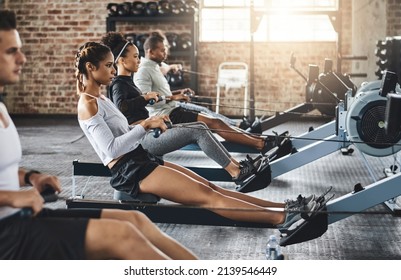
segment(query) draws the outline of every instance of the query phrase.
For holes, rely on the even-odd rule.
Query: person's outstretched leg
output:
[[[257,205],[261,207],[280,208],[284,208],[286,203],[273,202],[255,197],[242,193],[226,189],[219,187],[200,176],[194,172],[186,168],[176,164],[169,162],[165,162],[165,166],[173,168],[187,175],[196,180],[204,183],[204,184],[209,186],[215,190],[227,196],[238,199]]]
[[[170,258],[149,241],[133,224],[127,221],[122,221],[111,219],[90,219],[87,228],[85,240],[85,251],[88,259],[102,259],[151,260],[170,259]]]
[[[212,118],[206,115],[200,113],[198,116],[198,121],[204,122],[211,130],[219,135],[226,140],[230,142],[237,143],[256,148],[260,151],[263,151],[265,146],[265,141],[262,137],[256,138],[245,133],[240,133],[237,129],[232,127],[228,125],[220,119]]]
[[[151,222],[147,216],[140,212],[134,211],[129,211],[109,209],[102,210],[101,218],[112,219],[124,221],[127,221],[132,224],[141,231],[144,236],[157,248],[169,257],[173,259],[197,259],[197,257],[190,251],[175,240],[163,232],[152,222]]]
[[[151,193],[168,200],[186,205],[194,205],[210,209],[214,212],[225,217],[233,220],[263,223],[277,225],[283,223],[286,216],[284,211],[272,211],[240,199],[230,197],[219,192],[202,182],[198,181],[179,171],[166,166],[159,166],[149,175],[140,182],[140,189],[142,192]]]
[[[205,154],[221,166],[234,178],[238,176],[240,172],[239,164],[230,154],[220,142],[214,136],[206,125],[200,122],[196,122],[194,123],[189,123],[181,124],[179,127],[175,126],[163,133],[158,138],[154,138],[152,134],[148,133],[143,139],[141,143],[144,149],[155,155],[161,156],[170,152],[175,151],[189,144],[197,143],[198,145]]]

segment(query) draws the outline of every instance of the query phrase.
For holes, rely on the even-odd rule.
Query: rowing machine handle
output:
[[[193,93],[189,90],[186,90],[186,92],[185,90],[183,94],[186,96],[193,97]]]
[[[149,105],[153,105],[156,103],[156,100],[154,98],[150,98],[152,99],[149,99],[148,103]],[[165,98],[162,96],[158,96],[158,100],[157,102],[159,102],[163,101]]]
[[[153,132],[153,134],[154,138],[158,138],[162,132],[160,128],[155,128]],[[165,121],[165,123],[168,129],[172,128],[172,123],[168,121]]]
[[[52,202],[54,202],[58,200],[58,196],[55,192],[55,191],[51,186],[47,186],[44,191],[41,192],[41,196],[43,197],[45,203]],[[26,208],[22,208],[20,212],[20,216],[23,218],[29,217],[33,215],[33,211],[32,208],[28,207],[24,207]]]

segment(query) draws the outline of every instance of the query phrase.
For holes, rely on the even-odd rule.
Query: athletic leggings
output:
[[[236,121],[225,116],[221,114],[217,113],[214,112],[206,107],[191,103],[185,102],[177,102],[180,107],[190,110],[199,111],[197,112],[202,112],[215,118],[220,119],[226,123],[232,126],[237,126],[237,121]]]
[[[179,149],[189,144],[194,144],[196,143],[205,154],[224,168],[231,162],[231,156],[224,146],[217,140],[207,126],[202,122],[193,122],[191,123],[187,123],[175,125],[170,129],[168,129],[157,138],[153,137],[153,132],[149,131],[143,139],[141,144],[145,150],[157,156],[161,156],[163,155]]]

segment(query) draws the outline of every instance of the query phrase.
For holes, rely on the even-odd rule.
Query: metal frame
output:
[[[248,116],[249,111],[248,96],[248,65],[243,62],[224,62],[219,65],[218,72],[218,79],[216,85],[217,89],[216,98],[216,107],[215,112],[219,114],[220,102],[220,92],[222,87],[226,88],[225,89],[225,94],[227,94],[229,90],[233,88],[238,89],[244,89],[244,116]]]
[[[243,145],[244,144],[239,144],[222,140],[224,141],[220,141],[223,146],[228,150],[226,151],[238,153],[254,154],[261,153],[257,149],[252,147]],[[181,150],[194,151],[201,151],[200,147],[196,144],[190,144],[186,146],[180,149]]]
[[[328,223],[331,224],[377,205],[383,203],[389,206],[388,200],[389,201],[401,195],[401,172],[394,175],[378,181],[367,186],[362,190],[357,192],[353,192],[335,199],[327,203],[327,211],[329,212],[328,219]],[[394,215],[401,216],[401,210],[394,201],[390,210]],[[341,212],[345,214],[338,213],[337,214],[334,212]]]
[[[197,225],[222,226],[243,227],[266,228],[273,228],[276,226],[269,224],[246,222],[240,222],[229,219],[219,215],[209,210],[204,208],[184,206],[182,205],[162,203],[150,204],[135,202],[129,202],[105,200],[91,200],[74,198],[76,199],[68,199],[66,202],[67,208],[102,208],[113,209],[134,210],[139,211],[147,215],[153,222],[158,223],[190,224]]]

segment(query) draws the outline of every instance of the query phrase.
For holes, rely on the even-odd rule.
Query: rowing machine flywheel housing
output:
[[[337,105],[337,99],[341,100],[345,100],[345,96],[350,88],[352,91],[352,96],[354,96],[357,90],[357,88],[348,75],[339,73],[331,72],[323,73],[319,74],[319,68],[314,65],[309,65],[309,75],[307,84],[306,89],[306,95],[307,101],[313,103],[314,107],[318,110],[324,115],[331,116],[335,116],[335,109]]]
[[[371,156],[382,157],[397,153],[401,148],[401,131],[399,131],[387,134],[385,128],[385,114],[387,98],[380,95],[380,87],[377,87],[378,81],[373,81],[371,86],[365,85],[366,90],[359,90],[355,96],[347,111],[346,124],[347,137],[360,151]]]

